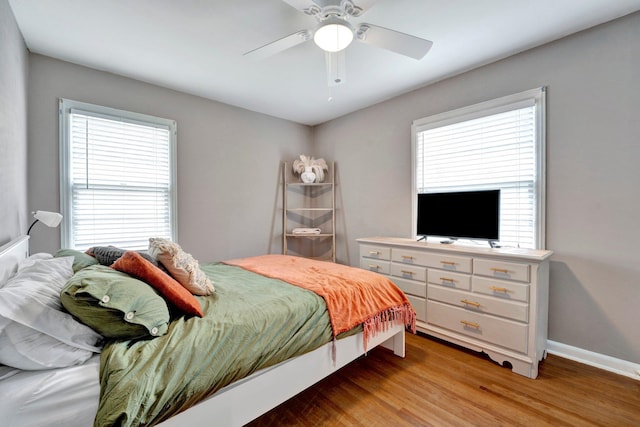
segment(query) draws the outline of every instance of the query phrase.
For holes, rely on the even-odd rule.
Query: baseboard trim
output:
[[[547,340],[547,351],[552,354],[605,370],[632,378],[640,381],[640,364],[638,364],[609,356],[593,352],[554,341]]]

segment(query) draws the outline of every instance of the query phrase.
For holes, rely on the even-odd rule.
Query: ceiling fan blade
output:
[[[328,86],[335,86],[343,84],[346,82],[346,69],[345,65],[346,61],[345,49],[337,52],[325,52],[327,79]]]
[[[347,14],[354,17],[358,17],[370,8],[375,4],[376,0],[343,0],[344,7]]]
[[[260,60],[288,49],[311,39],[313,34],[308,30],[302,30],[265,45],[245,53],[243,56],[253,59]]]
[[[321,6],[315,2],[311,0],[281,0],[298,10],[306,14],[313,16],[319,14],[321,10]]]
[[[434,42],[428,40],[393,30],[366,23],[360,25],[357,29],[356,34],[356,38],[361,42],[407,56],[418,60],[423,58],[430,49]]]

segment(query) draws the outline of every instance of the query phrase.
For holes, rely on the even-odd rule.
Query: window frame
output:
[[[169,172],[170,176],[169,201],[171,240],[177,241],[178,220],[177,203],[178,198],[177,191],[177,124],[174,120],[83,102],[59,97],[59,145],[60,167],[60,206],[63,217],[60,230],[61,247],[74,249],[72,245],[74,240],[72,236],[73,231],[72,222],[72,204],[73,192],[70,177],[71,158],[70,135],[70,115],[72,110],[81,110],[96,117],[111,118],[130,123],[165,127],[169,128]]]
[[[416,230],[417,210],[417,139],[418,133],[426,130],[475,119],[521,108],[533,102],[535,106],[535,130],[534,155],[535,165],[533,186],[535,194],[534,225],[534,249],[546,249],[546,243],[546,105],[546,87],[539,87],[518,93],[445,112],[414,120],[411,127],[411,166],[412,226],[412,237],[417,238]]]

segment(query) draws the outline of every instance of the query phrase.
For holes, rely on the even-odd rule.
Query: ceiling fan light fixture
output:
[[[316,30],[314,34],[314,41],[318,47],[328,52],[337,52],[346,48],[353,41],[354,35],[353,28],[343,20],[337,19],[326,19]]]

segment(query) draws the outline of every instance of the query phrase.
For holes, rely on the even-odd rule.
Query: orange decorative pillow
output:
[[[198,301],[189,291],[167,274],[137,253],[133,251],[127,251],[110,266],[117,270],[128,274],[147,283],[153,287],[168,301],[181,310],[188,314],[196,315],[202,317],[203,313],[200,305]]]

